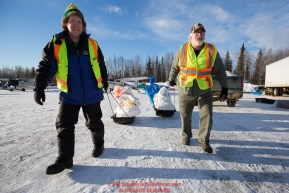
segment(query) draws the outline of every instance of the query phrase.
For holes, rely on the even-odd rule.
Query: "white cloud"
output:
[[[115,39],[142,39],[147,37],[147,35],[141,32],[137,31],[127,30],[129,31],[124,31],[116,30],[112,29],[105,24],[95,21],[92,22],[94,23],[88,23],[88,30],[87,28],[88,33],[92,33],[95,36],[108,38]],[[94,24],[95,23],[97,24]]]
[[[161,1],[149,1],[149,3],[142,6],[142,9],[136,11],[133,18],[137,19],[137,24],[133,21],[131,27],[122,31],[119,29],[110,29],[111,25],[98,31],[105,36],[110,35],[117,38],[132,39],[154,39],[155,41],[170,42],[181,42],[186,41],[186,38],[192,25],[197,22],[203,23],[207,31],[206,36],[206,41],[215,44],[221,50],[233,53],[239,50],[243,42],[250,51],[258,50],[261,48],[288,47],[289,22],[289,14],[284,14],[283,10],[281,15],[275,8],[280,6],[273,6],[274,4],[269,5],[272,8],[268,8],[268,3],[263,4],[259,2],[259,8],[256,10],[249,6],[245,6],[244,3],[234,4],[230,4],[222,2],[209,4],[203,3],[194,3],[187,1],[173,1],[166,2]],[[119,6],[107,5],[106,11],[112,13],[123,14],[123,10]]]
[[[287,47],[289,42],[288,33],[289,35],[289,26],[288,22],[286,22],[281,25],[280,21],[275,21],[280,19],[275,19],[273,13],[272,14],[268,13],[264,14],[258,14],[251,18],[246,23],[246,27],[244,31],[246,36],[250,38],[250,43],[254,46],[261,48],[262,47],[270,48]],[[289,17],[286,18],[289,19]]]
[[[106,5],[105,10],[106,11],[110,13],[115,13],[121,15],[125,12],[119,7],[114,5]]]
[[[209,15],[211,15],[213,20],[221,21],[225,21],[228,22],[232,17],[232,15],[227,11],[223,9],[219,6],[218,6],[211,4],[207,4],[203,6],[200,6],[201,10],[202,11],[198,11]]]
[[[163,39],[164,38],[176,39],[180,36],[178,35],[180,34],[176,33],[178,29],[182,27],[182,25],[180,21],[168,18],[161,18],[156,17],[152,18],[148,18],[145,22],[148,28],[155,34],[159,36],[159,38]]]
[[[174,20],[160,19],[156,19],[158,20],[152,21],[152,26],[158,28],[169,29],[174,27],[178,27],[180,25],[179,22],[180,21]]]
[[[152,34],[147,37],[153,37],[157,41],[179,41],[183,37],[187,37],[190,28],[192,24],[190,21],[188,12],[192,11],[186,3],[181,2],[172,0],[173,1],[150,1],[149,5],[142,14],[143,22],[145,26],[149,29]],[[186,39],[183,40],[186,41]]]
[[[218,6],[216,7],[212,10],[212,14],[216,16],[216,19],[220,21],[224,21],[228,20],[231,16],[232,15]]]

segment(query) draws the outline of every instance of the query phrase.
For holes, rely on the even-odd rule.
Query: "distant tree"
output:
[[[232,72],[232,61],[230,57],[229,51],[227,51],[224,61],[225,69],[228,71]]]
[[[114,71],[113,76],[116,77],[120,77],[118,75],[118,71],[117,58],[114,54],[113,56],[113,62],[112,60],[114,69],[113,73]]]
[[[171,66],[173,62],[174,57],[174,53],[172,52],[168,52],[165,54],[164,61],[166,76],[166,80],[168,80],[169,73],[171,68]]]
[[[152,76],[155,76],[156,71],[155,68],[155,61],[152,61]]]
[[[22,66],[18,65],[17,64],[14,68],[16,76],[15,78],[23,78],[25,73],[24,72],[24,68]]]
[[[0,69],[0,77],[3,78],[8,78],[8,71],[7,73],[8,67],[2,66]]]
[[[125,68],[124,71],[124,75],[125,77],[129,77],[130,75],[130,71],[132,64],[131,60],[126,60]]]
[[[162,81],[161,78],[161,73],[162,75],[161,69],[161,65],[158,61],[158,55],[156,58],[156,82],[161,82]]]
[[[274,50],[271,48],[267,50],[264,48],[262,48],[262,57],[265,64],[268,64],[276,61],[275,57]]]
[[[284,50],[284,57],[288,57],[289,55],[289,47],[285,49]]]
[[[124,76],[125,65],[125,61],[123,56],[119,56],[121,57],[118,57],[118,62],[119,72],[119,76]]]
[[[161,77],[161,82],[165,82],[166,80],[166,71],[164,61],[164,57],[162,57],[161,62],[160,66],[161,64],[161,75],[160,73]]]
[[[263,63],[263,53],[261,48],[259,52],[258,52],[254,67],[254,71],[252,79],[252,83],[255,84],[261,85],[265,82],[263,82],[264,78],[263,79],[264,74],[263,69],[264,64]]]
[[[24,77],[22,78],[33,78],[35,77],[31,77],[31,70],[28,68],[26,68],[24,73]]]
[[[113,73],[112,70],[113,72],[112,68],[113,70],[112,65],[112,61],[110,56],[105,62],[108,75],[108,77],[113,77]]]
[[[160,73],[160,69],[158,69],[159,67],[159,59],[157,55],[156,58],[156,59],[154,67],[155,67],[154,72],[155,78],[156,76],[156,81],[159,82],[160,82],[160,77],[159,79],[160,74],[158,73]]]
[[[252,61],[251,56],[249,52],[249,51],[246,50],[245,53],[245,60],[244,75],[244,80],[246,80],[250,82],[251,80],[251,71]]]
[[[236,75],[244,77],[244,73],[245,59],[245,51],[244,42],[241,48],[236,68],[234,72],[235,75],[236,73]]]
[[[282,48],[278,49],[277,49],[275,53],[275,61],[277,61],[284,58],[285,56],[284,57],[284,52]]]
[[[156,77],[156,82],[161,82],[161,65],[158,63],[156,67],[157,76]]]
[[[132,76],[141,76],[142,74],[142,69],[141,71],[142,67],[141,69],[142,65],[141,58],[139,55],[136,55],[134,59],[135,74]]]
[[[149,55],[148,58],[146,65],[147,76],[149,76],[149,77],[153,75],[153,72],[152,63]]]

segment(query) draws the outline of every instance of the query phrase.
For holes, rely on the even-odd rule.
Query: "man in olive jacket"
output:
[[[198,104],[200,118],[199,123],[199,127],[198,142],[204,151],[211,154],[213,151],[209,143],[210,141],[210,134],[212,127],[213,119],[212,121],[213,99],[213,95],[210,88],[213,86],[212,74],[216,76],[220,83],[222,88],[220,98],[221,102],[225,100],[228,94],[228,88],[226,70],[219,54],[215,46],[211,44],[204,42],[206,30],[202,24],[197,23],[192,26],[190,35],[187,43],[182,45],[176,54],[172,64],[169,76],[169,82],[171,86],[177,85],[177,89],[179,92],[179,107],[182,126],[182,143],[185,145],[190,145],[190,138],[192,138],[191,124],[192,120],[192,114],[196,101]]]

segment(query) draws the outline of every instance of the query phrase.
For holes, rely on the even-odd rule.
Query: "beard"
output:
[[[198,46],[196,47],[201,46],[202,46],[204,42],[204,40],[195,40],[194,42],[195,46]]]

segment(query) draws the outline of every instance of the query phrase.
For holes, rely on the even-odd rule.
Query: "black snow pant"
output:
[[[61,103],[59,108],[59,112],[56,121],[56,128],[58,135],[57,134],[58,142],[58,157],[68,159],[72,159],[74,155],[75,137],[75,125],[78,121],[79,111],[81,107],[86,121],[85,124],[87,128],[91,130],[92,141],[95,147],[101,147],[104,143],[104,125],[101,119],[102,117],[102,112],[100,106],[100,102],[94,104],[79,106],[81,105],[65,104]]]

